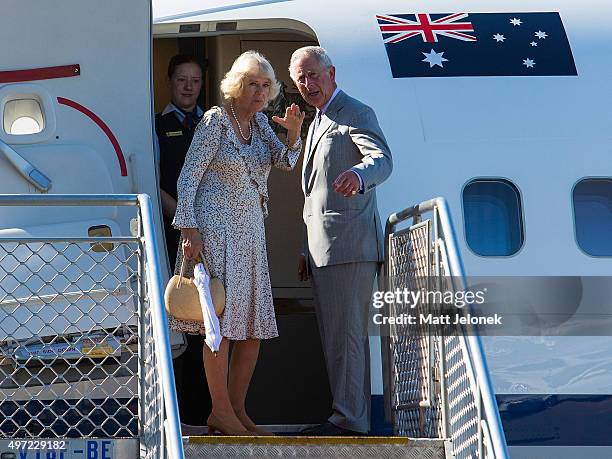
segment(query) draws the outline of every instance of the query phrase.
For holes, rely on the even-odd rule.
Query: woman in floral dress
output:
[[[272,166],[289,171],[296,165],[301,150],[300,131],[304,116],[297,105],[287,107],[284,118],[272,117],[274,121],[287,129],[287,146],[276,136],[261,110],[278,94],[279,86],[270,63],[259,53],[248,51],[237,58],[220,85],[225,102],[222,107],[214,107],[207,111],[198,125],[178,181],[178,201],[173,225],[181,230],[182,245],[187,264],[186,274],[192,276],[194,261],[202,250],[212,275],[222,279],[226,290],[226,307],[220,319],[222,342],[217,357],[204,345],[204,364],[213,407],[207,422],[209,430],[234,435],[264,435],[268,433],[258,428],[245,412],[245,398],[258,356],[260,340],[278,337],[267,260],[264,223],[268,200],[267,181]],[[184,321],[169,317],[170,327],[176,331],[205,334],[201,322]],[[183,255],[180,249],[175,266],[179,272]],[[229,339],[235,342],[229,360]]]

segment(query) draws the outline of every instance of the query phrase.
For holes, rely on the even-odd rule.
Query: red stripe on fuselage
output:
[[[125,159],[119,143],[109,127],[95,113],[78,103],[69,99],[58,97],[57,99],[60,104],[68,106],[77,110],[89,117],[93,121],[94,121],[107,136],[112,144],[117,156],[119,163],[121,172],[121,176],[127,176],[127,169]]]
[[[51,79],[73,77],[80,75],[80,66],[77,64],[71,65],[50,67],[8,71],[0,71],[0,83],[12,83],[33,81]]]

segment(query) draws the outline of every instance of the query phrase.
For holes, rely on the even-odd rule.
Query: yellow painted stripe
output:
[[[188,437],[189,443],[196,444],[239,444],[244,445],[248,444],[265,445],[265,444],[281,446],[282,445],[292,446],[297,445],[410,445],[411,439],[404,437],[352,437],[348,436],[338,437],[333,437],[315,436],[311,437],[301,436],[256,436],[258,437],[222,436],[210,435],[208,436],[194,436]]]

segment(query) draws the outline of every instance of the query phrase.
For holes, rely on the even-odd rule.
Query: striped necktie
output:
[[[313,127],[311,135],[310,147],[312,150],[313,145],[314,137],[315,139],[316,132],[320,124],[322,113],[320,110],[317,113],[313,122]]]
[[[323,112],[320,109],[317,113],[316,117],[315,117],[313,133],[316,132],[320,124],[322,115]]]
[[[308,161],[305,166],[304,173],[304,189],[306,189],[310,179],[312,173],[313,165],[313,159],[310,158],[310,153],[314,147],[313,143],[315,138],[316,132],[320,124],[322,113],[320,110],[317,113],[313,122],[313,127],[310,139],[309,150],[309,154]]]

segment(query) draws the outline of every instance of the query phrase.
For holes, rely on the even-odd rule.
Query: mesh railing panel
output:
[[[458,310],[454,300],[463,289],[467,288],[448,207],[444,199],[436,198],[397,212],[389,217],[386,228],[386,288],[396,294],[398,289],[417,294],[424,287],[427,291],[426,298],[420,297],[421,303],[414,304],[415,297],[411,297],[411,314],[402,315],[409,308],[398,299],[387,307],[385,311],[391,319],[401,318],[409,324],[401,326],[390,323],[384,328],[383,343],[383,365],[386,370],[385,381],[389,388],[391,415],[395,433],[400,435],[437,437],[450,440],[448,453],[458,458],[496,457],[507,458],[508,454],[492,388],[488,378],[484,353],[478,337],[468,336],[462,327],[448,327]],[[397,225],[410,219],[416,223],[409,228],[396,232]],[[424,214],[432,213],[433,218],[420,224]],[[424,321],[420,312],[431,313],[431,317]]]
[[[453,443],[453,451],[458,459],[476,458],[478,447],[478,414],[472,387],[470,383],[460,341],[463,337],[453,336],[445,336],[444,341],[446,356],[446,372],[445,376],[448,404],[447,410],[450,435]]]
[[[100,447],[103,456],[108,446],[121,457],[178,458],[183,457],[176,403],[172,391],[171,366],[168,331],[164,322],[162,277],[156,252],[153,207],[147,195],[4,195],[0,196],[0,206],[36,208],[54,206],[116,207],[118,220],[112,221],[112,227],[130,228],[126,236],[106,236],[111,228],[107,225],[88,227],[89,237],[67,237],[65,232],[82,231],[81,222],[51,224],[41,227],[3,229],[0,233],[0,443],[23,445],[32,440],[70,440],[57,445],[68,445],[74,453]],[[64,451],[48,450],[46,456],[61,456]]]
[[[0,436],[7,438],[30,438],[137,437],[138,362],[136,329],[138,297],[137,244],[128,242],[100,243],[44,242],[0,242],[0,412]]]
[[[475,387],[469,376],[468,362],[469,357],[464,337],[460,332],[448,334],[453,329],[447,328],[445,334],[436,333],[435,326],[394,325],[389,325],[389,357],[391,372],[391,391],[392,417],[395,433],[402,436],[440,438],[444,437],[443,410],[446,418],[446,434],[452,441],[453,452],[458,459],[478,458],[479,420]],[[445,257],[441,252],[435,253],[439,246],[433,244],[431,220],[426,220],[389,236],[388,281],[387,288],[391,291],[407,289],[413,291],[432,290],[453,291],[446,270],[446,260],[439,259],[439,272],[435,272],[432,260]],[[390,316],[399,316],[403,313],[427,313],[440,314],[443,305],[422,302],[410,311],[404,303],[391,303],[389,312]],[[444,384],[447,407],[442,406],[442,377]],[[441,358],[445,358],[442,366]]]
[[[459,333],[444,336],[445,374],[445,385],[447,396],[447,420],[454,453],[457,459],[478,458],[478,446],[479,418],[475,395],[475,388],[469,377],[467,362],[468,357],[465,342],[466,337]],[[448,281],[451,278],[446,276],[447,267],[444,260],[441,264],[441,278],[444,290],[453,290]],[[453,330],[458,331],[455,327]]]
[[[164,409],[151,313],[146,294],[145,263],[141,244],[136,237],[120,238],[81,238],[77,242],[57,239],[0,239],[0,438],[139,438],[142,458],[163,458],[163,429]]]
[[[0,241],[0,408],[3,415],[0,419],[0,436],[29,438],[132,437],[137,436],[138,361],[136,332],[137,322],[138,286],[136,244],[127,242],[111,243],[31,242],[4,242]]]
[[[439,390],[430,386],[439,380],[438,368],[439,364],[439,339],[431,336],[431,332],[422,328],[409,325],[391,324],[390,329],[390,365],[392,369],[391,391],[392,413],[395,433],[399,435],[424,438],[441,438],[441,400]],[[392,234],[389,240],[388,290],[393,291],[406,289],[416,291],[428,289],[431,276],[431,221],[425,221],[400,232]],[[390,316],[400,316],[404,313],[413,313],[430,312],[433,305],[417,304],[415,308],[410,310],[406,303],[393,302],[390,306]]]
[[[162,389],[158,372],[158,363],[156,343],[154,338],[152,316],[150,309],[146,308],[142,317],[143,337],[141,350],[143,357],[142,361],[143,381],[141,407],[143,414],[141,421],[141,427],[142,435],[141,439],[142,457],[148,459],[155,459],[163,457],[163,433],[164,407]]]

